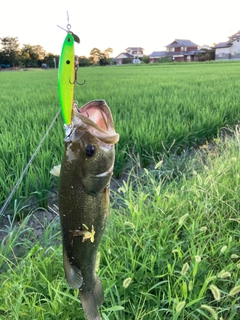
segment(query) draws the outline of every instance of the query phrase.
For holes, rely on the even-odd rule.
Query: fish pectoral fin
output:
[[[54,166],[50,171],[51,174],[55,176],[60,177],[61,165],[56,165],[58,166]]]
[[[84,191],[88,194],[95,195],[100,192],[104,190],[109,183],[112,173],[105,174],[104,172],[104,174],[96,175],[90,175],[87,177],[82,179],[82,184],[84,188]]]
[[[83,278],[80,270],[75,266],[71,265],[67,256],[67,253],[65,249],[63,251],[63,260],[65,273],[67,281],[69,285],[72,289],[78,289],[82,286],[83,280]]]

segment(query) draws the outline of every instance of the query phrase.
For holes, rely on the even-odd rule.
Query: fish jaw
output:
[[[61,54],[59,63],[58,76],[58,92],[60,104],[61,109],[64,122],[66,125],[70,125],[72,121],[72,110],[74,91],[74,38],[72,34],[68,33],[64,41]]]
[[[78,180],[85,192],[89,194],[97,194],[101,189],[102,191],[110,181],[113,171],[115,155],[115,150],[114,146],[119,139],[119,135],[115,132],[113,118],[109,108],[104,100],[98,100],[89,102],[81,108],[73,111],[73,120],[70,132],[65,139],[65,161],[73,165],[66,167],[69,171],[68,175],[71,176],[73,171],[75,176],[78,176]],[[87,148],[92,148],[94,155],[87,155]]]
[[[81,126],[82,128],[86,128],[90,133],[101,141],[107,144],[114,145],[119,141],[119,135],[115,131],[113,119],[111,112],[109,108],[104,100],[95,100],[89,102],[81,107],[82,108],[73,107],[73,127],[77,127]]]

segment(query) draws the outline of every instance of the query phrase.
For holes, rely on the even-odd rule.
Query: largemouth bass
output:
[[[63,243],[63,260],[65,273],[68,284],[74,289],[79,289],[80,298],[85,315],[88,320],[101,320],[98,308],[104,300],[102,285],[95,271],[96,260],[98,249],[106,224],[110,211],[109,187],[114,165],[115,154],[114,145],[119,141],[119,135],[115,132],[113,119],[110,110],[104,100],[90,102],[79,109],[75,105],[72,116],[72,123],[65,139],[65,152],[63,158],[60,172],[59,195],[59,206]]]

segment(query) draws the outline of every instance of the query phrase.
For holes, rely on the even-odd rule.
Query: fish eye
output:
[[[91,157],[94,155],[95,151],[95,149],[93,145],[87,145],[86,147],[85,154],[86,152],[86,156]]]
[[[66,60],[66,64],[70,64],[70,60]]]

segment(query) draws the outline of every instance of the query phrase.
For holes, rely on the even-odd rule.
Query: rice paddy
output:
[[[107,229],[100,247],[101,260],[98,273],[103,283],[105,298],[101,311],[104,320],[143,319],[236,319],[240,316],[239,247],[239,215],[240,203],[239,199],[240,145],[239,126],[229,130],[233,133],[222,139],[220,128],[236,125],[239,121],[240,63],[207,63],[147,65],[116,67],[93,67],[79,69],[79,78],[86,78],[86,85],[75,88],[75,98],[80,105],[94,99],[104,99],[111,109],[120,139],[116,152],[115,177],[119,177],[124,173],[125,181],[112,194],[112,209]],[[47,207],[48,193],[57,187],[58,180],[48,174],[53,166],[61,162],[64,133],[62,120],[59,116],[26,174],[5,214],[9,220],[9,226],[0,230],[5,236],[0,246],[0,319],[84,319],[77,292],[69,288],[64,277],[58,217],[53,222],[44,224],[45,233],[41,239],[34,237],[34,227],[27,226],[28,216],[17,226],[14,222],[30,197],[35,197],[39,207]],[[0,102],[1,120],[0,177],[1,205],[8,196],[59,109],[57,93],[57,70],[39,71],[33,70],[25,72],[0,72],[1,98]],[[31,212],[31,205],[25,211]]]

